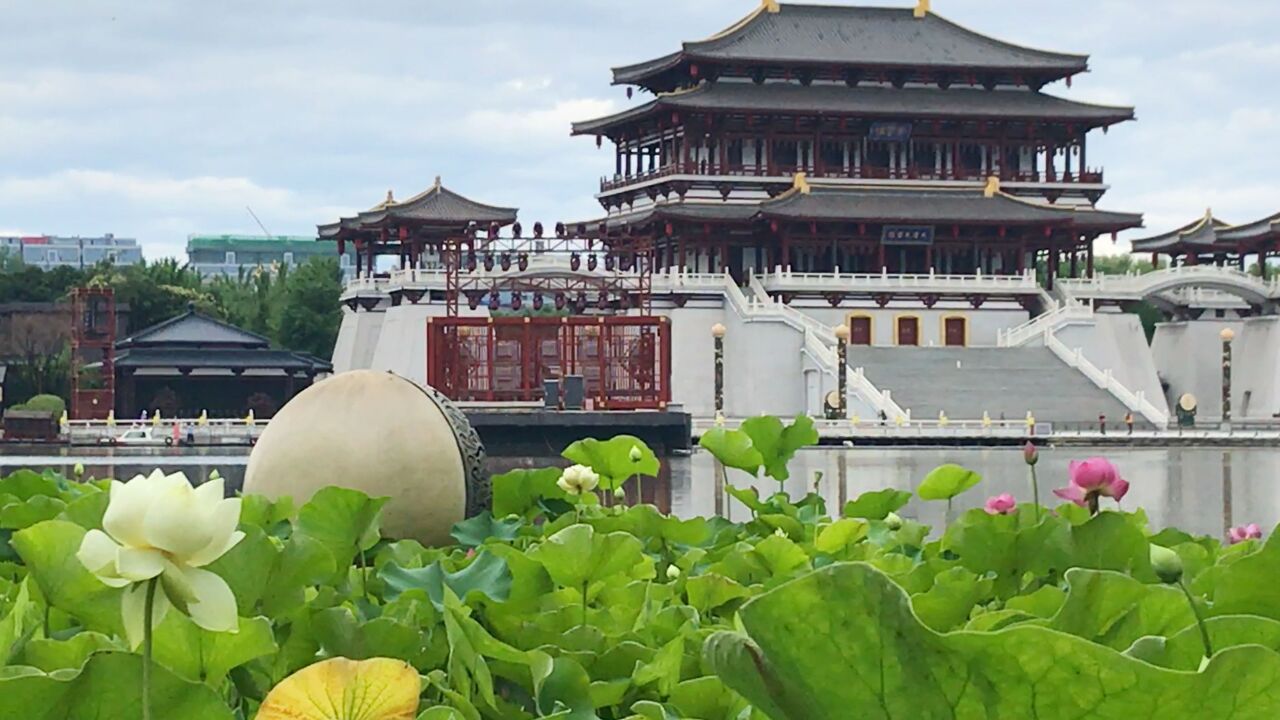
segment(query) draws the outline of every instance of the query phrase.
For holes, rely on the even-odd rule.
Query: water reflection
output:
[[[1267,448],[1212,449],[1208,448],[1126,449],[1044,448],[1039,466],[1042,499],[1052,500],[1051,489],[1066,485],[1068,461],[1098,455],[1110,457],[1132,485],[1123,505],[1128,508],[1145,507],[1154,527],[1176,526],[1190,532],[1221,537],[1231,527],[1253,522],[1270,529],[1280,522],[1280,492],[1277,488],[1280,450]],[[946,462],[958,463],[983,474],[984,482],[957,502],[957,508],[980,507],[988,496],[1009,492],[1023,502],[1031,498],[1026,469],[1018,448],[940,449],[823,448],[801,451],[792,465],[792,477],[781,487],[795,496],[815,489],[825,497],[832,512],[864,492],[890,487],[913,491],[928,471]],[[0,472],[17,468],[51,466],[66,472],[77,462],[85,464],[87,473],[97,477],[127,477],[159,467],[170,471],[181,470],[198,483],[216,468],[232,488],[240,488],[248,455],[166,449],[149,455],[95,453],[74,455],[0,457]],[[691,457],[671,458],[664,463],[662,478],[644,481],[643,500],[683,517],[720,514],[738,521],[749,517],[749,510],[725,493],[709,455],[699,452]],[[936,526],[942,524],[944,504],[914,501],[901,514]],[[557,461],[550,458],[491,458],[490,470],[498,473],[518,467],[542,467]],[[776,491],[780,485],[769,479],[752,480],[739,471],[727,470],[726,481],[738,486],[755,485],[763,495]],[[638,500],[635,483],[628,485],[628,502]]]

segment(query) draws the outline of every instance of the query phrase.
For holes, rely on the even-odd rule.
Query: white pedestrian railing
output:
[[[1050,332],[1045,332],[1044,341],[1047,348],[1070,366],[1077,369],[1099,387],[1109,392],[1121,402],[1127,409],[1144,417],[1158,428],[1166,428],[1170,420],[1168,409],[1161,409],[1146,399],[1144,392],[1130,390],[1117,380],[1111,370],[1102,370],[1085,358],[1081,349],[1071,350]]]
[[[749,299],[729,274],[724,275],[726,297],[744,319],[772,320],[785,323],[802,334],[804,338],[804,349],[827,375],[835,377],[838,371],[838,354],[835,348],[837,340],[833,329],[814,318],[779,301],[772,300],[758,278],[752,276],[748,282],[753,294]],[[883,412],[887,418],[910,417],[908,410],[904,410],[893,400],[889,391],[882,391],[867,379],[861,368],[851,372],[846,368],[848,388],[877,412]]]
[[[1026,345],[1041,338],[1047,333],[1053,333],[1063,326],[1071,323],[1091,321],[1094,317],[1094,311],[1091,306],[1076,302],[1071,302],[1061,305],[1020,325],[1010,329],[997,331],[997,346],[1002,347],[1016,347]]]
[[[388,278],[368,277],[350,278],[346,283],[343,294],[349,296],[357,295],[382,294],[386,292],[389,280]]]
[[[903,291],[1036,293],[1040,290],[1033,270],[1014,275],[994,275],[978,273],[969,275],[923,274],[891,274],[886,271],[879,273],[841,273],[838,267],[831,273],[805,273],[779,267],[762,275],[763,286],[772,291]]]
[[[1254,295],[1270,298],[1280,297],[1280,279],[1265,281],[1258,277],[1234,268],[1211,265],[1189,265],[1168,268],[1147,273],[1130,273],[1119,275],[1100,274],[1093,278],[1075,279],[1058,279],[1058,286],[1062,292],[1071,297],[1117,297],[1129,299],[1139,299],[1148,295],[1187,284],[1198,283],[1235,287]]]

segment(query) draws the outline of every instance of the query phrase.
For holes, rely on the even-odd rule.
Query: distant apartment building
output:
[[[50,236],[0,237],[0,252],[20,258],[24,264],[48,270],[61,266],[84,268],[108,261],[116,265],[128,265],[140,263],[143,259],[142,250],[135,238],[120,238],[109,233],[99,237],[60,237]]]
[[[189,265],[203,276],[223,275],[235,277],[243,270],[249,271],[257,268],[272,269],[282,266],[295,267],[314,257],[333,257],[334,249],[333,244],[317,242],[314,237],[296,236],[275,236],[271,237],[226,235],[192,235],[188,237],[187,250]],[[351,259],[348,254],[338,258],[345,277],[351,266]]]

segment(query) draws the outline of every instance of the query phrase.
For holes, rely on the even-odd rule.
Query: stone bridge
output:
[[[1207,265],[1193,265],[1169,268],[1145,274],[1101,275],[1091,279],[1060,279],[1058,286],[1061,293],[1071,300],[1103,302],[1135,302],[1152,299],[1161,305],[1178,297],[1190,297],[1194,295],[1176,292],[1193,288],[1210,290],[1235,297],[1267,313],[1273,313],[1280,296],[1280,282],[1264,280],[1256,276],[1231,268]]]

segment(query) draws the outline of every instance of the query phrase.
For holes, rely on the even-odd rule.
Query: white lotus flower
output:
[[[172,604],[188,615],[198,626],[214,632],[235,632],[239,627],[234,593],[219,575],[201,568],[217,560],[245,536],[238,529],[241,500],[223,498],[223,481],[217,478],[194,489],[182,473],[166,475],[158,469],[148,476],[139,475],[127,483],[112,482],[102,530],[90,530],[85,536],[76,558],[107,586],[125,588],[122,605],[126,634],[135,649],[142,642],[144,626],[144,604],[149,580],[161,578],[153,607],[152,626],[158,624]]]
[[[581,465],[574,465],[564,470],[556,484],[565,492],[574,495],[580,495],[594,490],[599,484],[599,477],[591,468]]]

